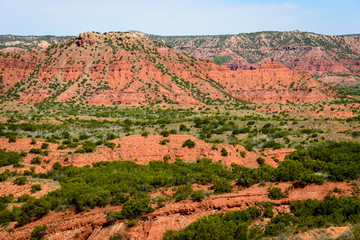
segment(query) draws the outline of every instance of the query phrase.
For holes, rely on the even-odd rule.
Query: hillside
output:
[[[191,58],[172,50],[135,33],[109,33],[105,34],[85,33],[61,45],[51,45],[48,49],[35,52],[26,52],[15,55],[6,55],[1,59],[2,73],[4,84],[3,90],[6,94],[6,101],[12,98],[24,102],[38,102],[51,96],[55,101],[70,101],[87,102],[96,104],[129,103],[133,104],[142,103],[170,102],[181,103],[199,103],[209,101],[219,101],[232,99],[201,71],[211,64]]]
[[[360,73],[359,61],[360,55],[360,38],[359,34],[331,36],[299,31],[281,32],[269,32],[244,33],[233,35],[186,36],[162,36],[147,34],[150,39],[168,45],[197,58],[210,60],[218,64],[226,64],[231,70],[242,69],[250,69],[257,68],[262,64],[272,60],[283,63],[287,67],[297,72],[306,71],[317,76],[336,76],[353,75],[358,76]],[[73,38],[73,36],[28,36],[0,35],[0,52],[5,52],[16,53],[24,51],[45,49],[52,44],[61,44]]]
[[[341,76],[348,75],[360,76],[360,39],[358,35],[344,36],[329,36],[306,32],[292,31],[290,32],[267,32],[245,33],[234,35],[202,36],[159,36],[149,35],[149,38],[166,44],[197,58],[208,59],[218,64],[226,64],[231,70],[257,68],[262,64],[271,61],[276,61],[297,72],[306,71],[322,78],[326,76],[333,75]]]
[[[232,71],[224,66],[220,66],[210,62],[190,57],[164,45],[153,41],[142,34],[131,32],[124,33],[84,33],[64,43],[50,46],[46,49],[15,54],[1,54],[0,59],[0,80],[2,97],[3,101],[15,100],[27,103],[36,103],[44,100],[62,102],[71,101],[95,104],[141,104],[162,103],[199,104],[234,103],[240,99],[258,102],[316,101],[330,99],[332,95],[325,86],[305,74],[298,74],[279,64],[271,63],[255,71]]]

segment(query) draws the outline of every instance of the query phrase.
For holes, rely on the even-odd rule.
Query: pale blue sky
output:
[[[27,35],[77,35],[81,32],[90,31],[96,31],[101,32],[135,30],[153,34],[166,35],[195,35],[218,34],[228,34],[274,30],[279,31],[299,30],[331,35],[360,33],[360,0],[290,0],[286,1],[278,0],[178,0],[125,0],[45,0],[0,0],[0,34]]]

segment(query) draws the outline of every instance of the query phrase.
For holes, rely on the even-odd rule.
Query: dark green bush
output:
[[[226,149],[224,148],[222,148],[221,151],[221,156],[225,157],[228,156],[228,153]]]
[[[31,186],[31,192],[32,194],[38,191],[42,190],[42,188],[40,184],[35,184]]]
[[[272,218],[274,216],[273,207],[273,203],[271,202],[259,202],[258,206],[262,209],[263,213],[263,215],[261,216],[268,218]]]
[[[187,128],[184,124],[180,124],[179,129],[181,131],[188,131],[191,130]]]
[[[104,145],[112,149],[114,149],[116,146],[116,144],[112,142],[106,142]]]
[[[228,212],[225,214],[216,214],[201,218],[196,221],[192,223],[184,229],[177,232],[171,231],[167,231],[164,235],[163,239],[167,240],[188,239],[223,239],[228,240],[233,239],[246,240],[248,235],[248,229],[249,225],[252,221],[260,216],[261,212],[255,207],[251,207],[246,210],[234,212]]]
[[[170,134],[170,132],[166,130],[164,130],[160,132],[160,136],[161,135],[164,137],[168,137]]]
[[[259,157],[258,159],[257,157],[257,162],[259,165],[263,165],[265,163],[265,159],[261,157]]]
[[[205,192],[202,190],[196,190],[198,191],[193,191],[193,192],[190,197],[192,197],[190,198],[194,201],[198,201],[198,202],[203,200],[205,197]]]
[[[35,199],[28,194],[24,194],[20,196],[19,196],[17,200],[17,202],[22,203],[22,202],[26,202],[26,201],[31,198]]]
[[[55,162],[52,167],[53,170],[60,170],[62,166],[61,163],[57,162]]]
[[[143,131],[141,134],[141,136],[146,137],[148,137],[149,133],[148,131]]]
[[[38,157],[34,157],[31,161],[31,164],[35,164],[39,165],[41,162],[41,157],[37,156]]]
[[[182,147],[194,148],[196,144],[195,143],[195,142],[190,139],[186,140],[183,144]]]
[[[96,146],[96,144],[94,142],[90,141],[86,141],[84,142],[83,142],[82,146],[83,150],[87,153],[93,152],[95,150]]]
[[[159,142],[161,145],[165,145],[170,142],[169,139],[164,139]]]
[[[13,180],[14,184],[19,185],[25,185],[28,181],[26,177],[24,176],[22,177],[17,177],[14,181]]]
[[[108,215],[108,219],[112,217],[115,217],[115,219],[134,219],[139,217],[144,214],[149,213],[154,211],[154,210],[151,205],[150,196],[144,193],[139,192],[134,195],[123,205],[122,210],[114,215],[114,212],[109,212]]]
[[[48,143],[42,143],[41,145],[41,149],[47,149],[49,145]]]
[[[281,199],[286,197],[288,195],[284,193],[283,193],[281,189],[277,187],[272,187],[274,188],[269,189],[268,197],[271,199]]]
[[[214,193],[219,194],[225,193],[229,193],[232,192],[233,187],[229,182],[225,181],[219,181],[216,183],[215,184],[213,188],[214,189]]]
[[[34,149],[30,149],[29,153],[36,154],[41,154],[42,152],[42,150],[40,149],[32,148]]]
[[[123,238],[121,234],[117,233],[113,234],[109,237],[109,240],[122,240]]]
[[[176,200],[174,201],[179,201],[184,200],[190,197],[190,196],[193,192],[193,190],[190,185],[186,185],[182,186],[179,186],[174,188],[173,191],[175,190],[176,191],[173,197]]]
[[[19,162],[21,159],[20,154],[16,152],[8,151],[10,152],[3,151],[1,148],[0,150],[0,167],[4,166],[8,166],[9,165],[19,163]]]
[[[129,195],[125,193],[120,192],[116,192],[112,194],[112,198],[111,203],[113,205],[120,205],[128,201],[129,199]]]
[[[48,229],[47,225],[42,225],[44,226],[35,226],[32,232],[31,233],[31,238],[29,239],[34,240],[42,239],[46,234],[46,232]]]

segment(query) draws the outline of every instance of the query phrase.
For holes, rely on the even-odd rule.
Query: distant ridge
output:
[[[162,44],[151,40],[142,34],[131,32],[114,32],[102,34],[98,33],[87,32],[60,44],[54,44],[43,50],[25,52],[14,54],[1,54],[0,59],[0,69],[2,101],[17,101],[27,103],[34,103],[43,101],[74,102],[109,105],[118,104],[129,104],[134,105],[164,103],[187,104],[211,104],[238,103],[242,100],[258,102],[294,102],[315,101],[331,99],[333,94],[328,88],[305,73],[299,74],[278,63],[267,63],[255,71],[232,71],[224,66],[220,66],[208,61],[200,60],[186,55]]]
[[[358,34],[342,36],[330,36],[317,34],[308,32],[292,31],[285,32],[267,31],[266,32],[246,33],[231,35],[207,36],[187,36],[189,37],[159,36],[149,35],[149,38],[171,46],[178,50],[186,53],[197,58],[206,59],[210,60],[218,64],[224,64],[233,70],[252,69],[256,69],[262,64],[273,61],[280,62],[289,68],[297,72],[305,71],[315,75],[321,79],[330,75],[360,75],[360,39]]]

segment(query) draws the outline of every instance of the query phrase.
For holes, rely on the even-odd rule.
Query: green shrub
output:
[[[30,149],[29,153],[34,154],[41,154],[42,152],[42,150],[41,149],[33,148],[31,149]]]
[[[116,233],[112,234],[109,238],[109,240],[122,240],[123,239],[122,235],[118,233]]]
[[[83,150],[87,153],[93,152],[95,150],[96,146],[97,145],[93,142],[89,141],[84,141],[82,145]]]
[[[57,150],[62,150],[67,148],[67,146],[65,145],[59,145],[58,147],[57,145]]]
[[[129,195],[125,193],[119,192],[115,192],[117,193],[113,193],[112,196],[111,205],[120,205],[128,201],[129,199]]]
[[[37,156],[38,157],[34,157],[31,161],[31,164],[36,164],[37,165],[41,164],[41,157]]]
[[[141,136],[146,137],[144,138],[148,137],[149,133],[148,131],[143,131],[141,134]]]
[[[195,143],[195,142],[190,139],[186,140],[183,144],[182,147],[194,148],[196,144]]]
[[[179,130],[182,131],[190,131],[190,129],[189,129],[183,124],[182,123],[179,127]]]
[[[24,176],[22,177],[17,177],[14,181],[13,180],[14,184],[19,185],[25,185],[28,181],[26,177]]]
[[[42,190],[42,188],[40,184],[35,184],[31,186],[31,192],[32,194],[38,191]]]
[[[112,133],[108,133],[106,137],[107,141],[109,141],[113,140],[117,138],[117,136]]]
[[[41,149],[47,149],[49,145],[48,143],[42,143],[41,145]]]
[[[262,216],[266,218],[272,218],[274,216],[273,207],[273,203],[271,202],[260,202],[258,206],[262,209],[263,213],[263,215]]]
[[[123,206],[121,211],[119,212],[109,212],[108,215],[108,220],[113,218],[116,219],[134,219],[139,217],[144,214],[149,213],[154,211],[154,210],[151,205],[150,196],[144,193],[137,193],[131,197]]]
[[[112,149],[114,149],[116,146],[116,144],[112,142],[106,142],[104,145]]]
[[[79,134],[79,139],[81,140],[85,140],[90,138],[91,137],[85,134],[81,134],[80,136]]]
[[[165,162],[168,162],[171,158],[169,155],[165,155],[163,158],[164,163]]]
[[[265,163],[265,159],[261,157],[259,157],[258,159],[257,157],[257,162],[259,165],[263,165]]]
[[[78,149],[77,149],[73,152],[76,153],[85,153],[85,152],[84,148],[80,148]]]
[[[161,135],[164,137],[168,137],[170,134],[170,132],[166,130],[164,130],[160,132],[160,136]]]
[[[182,186],[179,186],[174,188],[173,191],[175,190],[176,191],[173,197],[176,200],[174,201],[179,201],[187,199],[193,192],[193,190],[190,185],[186,185]]]
[[[287,197],[287,194],[283,193],[281,189],[277,187],[272,187],[274,188],[269,189],[268,196],[270,199],[277,200]]]
[[[205,192],[202,190],[196,190],[198,191],[194,191],[191,195],[192,196],[190,196],[193,201],[198,201],[198,202],[203,200],[205,197]]]
[[[14,198],[13,194],[8,194],[10,195],[5,195],[0,197],[0,205],[3,204],[13,203],[14,202]],[[6,208],[4,204],[3,207],[4,208],[0,207],[0,211],[4,210]]]
[[[219,181],[214,185],[213,190],[214,188],[214,193],[219,194],[225,193],[229,193],[232,192],[233,187],[229,182],[225,181]]]
[[[164,139],[159,142],[161,145],[165,145],[171,141],[168,139]]]
[[[19,153],[11,151],[7,152],[0,149],[0,167],[4,166],[8,166],[9,165],[19,163],[20,159],[21,161],[20,155]]]
[[[160,196],[153,198],[153,201],[156,202],[158,208],[164,207],[165,205],[166,200],[165,197],[161,196]]]
[[[163,239],[166,240],[194,239],[233,239],[244,240],[248,239],[248,228],[250,223],[261,215],[261,212],[255,207],[251,207],[245,210],[234,212],[228,212],[225,214],[217,214],[211,215],[207,217],[203,217],[192,223],[183,229],[178,232],[168,231],[164,234]]]
[[[49,155],[49,151],[48,150],[44,150],[42,153],[43,156],[48,156]]]
[[[222,148],[221,151],[221,156],[225,157],[228,156],[228,153],[226,149],[224,148]]]
[[[128,220],[127,223],[127,227],[129,228],[133,227],[137,225],[137,221],[135,220]]]
[[[24,151],[21,151],[20,154],[21,157],[23,157],[27,156],[28,153]]]
[[[17,200],[17,202],[22,203],[22,202],[26,202],[26,201],[31,198],[35,199],[28,194],[24,194],[20,196],[19,196]]]
[[[60,170],[62,166],[60,162],[55,162],[52,167],[53,170]]]
[[[46,232],[48,229],[47,225],[42,225],[44,226],[35,226],[32,232],[31,233],[31,238],[29,239],[34,240],[42,239],[46,234]]]

